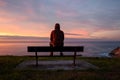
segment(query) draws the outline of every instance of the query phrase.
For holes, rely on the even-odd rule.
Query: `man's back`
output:
[[[50,37],[51,43],[50,41],[51,46],[55,47],[56,46],[63,46],[64,42],[64,32],[60,30],[60,25],[58,24],[55,25],[55,30],[52,31]]]
[[[51,42],[53,45],[54,46],[63,46],[64,36],[64,35],[63,31],[59,30],[53,30],[51,34]]]

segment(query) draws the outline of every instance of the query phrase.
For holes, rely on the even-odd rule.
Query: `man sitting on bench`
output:
[[[64,33],[61,29],[60,31],[60,25],[61,24],[57,23],[55,25],[55,30],[52,31],[50,37],[50,47],[54,47],[52,48],[57,47],[61,49],[63,49],[62,48],[64,45]],[[61,57],[62,56],[63,56],[62,50],[60,52]],[[53,53],[52,50],[50,56],[53,56]]]

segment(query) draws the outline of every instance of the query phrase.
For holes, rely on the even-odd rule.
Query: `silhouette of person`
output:
[[[62,48],[64,45],[64,33],[61,29],[60,31],[60,25],[61,24],[57,23],[55,25],[55,30],[52,31],[50,37],[50,47],[55,47]],[[62,50],[61,52],[60,50],[60,55],[63,56]],[[50,55],[53,56],[53,52],[52,51]]]

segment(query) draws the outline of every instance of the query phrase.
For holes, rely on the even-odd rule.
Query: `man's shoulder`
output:
[[[52,33],[57,33],[55,32],[64,33],[61,29],[60,31],[53,30],[52,29]]]
[[[61,29],[60,32],[64,33]]]
[[[51,31],[52,33],[56,31],[54,30]]]

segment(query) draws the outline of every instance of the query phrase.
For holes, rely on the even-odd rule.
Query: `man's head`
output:
[[[55,30],[60,30],[60,25],[61,24],[57,23],[55,25]]]

